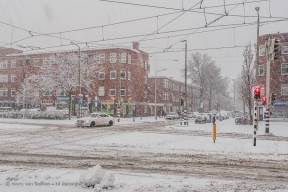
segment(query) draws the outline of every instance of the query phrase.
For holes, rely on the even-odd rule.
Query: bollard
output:
[[[142,120],[142,113],[141,116],[140,120]]]
[[[135,117],[133,115],[133,122],[135,122]]]
[[[213,124],[213,134],[212,134],[214,142],[215,144],[216,136],[216,124]]]
[[[180,125],[182,125],[182,116],[180,119]]]

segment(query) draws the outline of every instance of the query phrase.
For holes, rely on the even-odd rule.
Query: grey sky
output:
[[[181,14],[181,12],[174,10],[156,8],[123,4],[94,0],[1,0],[0,13],[0,21],[6,23],[28,30],[45,34],[104,25],[141,18],[155,16],[175,12],[179,12],[166,16],[158,16],[158,27],[161,27]],[[102,27],[67,33],[61,33],[62,38],[71,39],[67,40],[45,36],[36,36],[36,33],[32,33],[33,37],[27,39],[19,42],[16,44],[23,46],[47,47],[65,45],[69,44],[71,40],[82,42],[100,41],[87,45],[91,46],[108,45],[120,43],[121,46],[131,46],[131,41],[140,41],[140,48],[149,53],[162,52],[166,48],[173,45],[168,51],[182,51],[180,52],[168,52],[155,54],[151,54],[150,60],[151,68],[151,75],[154,75],[156,70],[167,68],[167,71],[163,71],[158,75],[172,77],[178,80],[183,80],[180,71],[184,63],[184,47],[184,43],[178,42],[185,36],[169,37],[168,36],[191,33],[196,30],[191,30],[179,31],[184,29],[204,27],[205,23],[205,19],[203,9],[194,9],[199,13],[193,12],[187,12],[182,15],[169,24],[158,31],[160,33],[167,31],[178,30],[177,32],[151,35],[145,39],[165,37],[161,39],[145,41],[141,41],[145,36],[115,40],[106,40],[114,38],[146,34],[152,33],[157,30],[157,17],[139,21],[105,27],[103,27],[104,40],[103,42]],[[186,38],[188,42],[188,49],[202,49],[216,47],[229,47],[234,46],[234,40],[236,46],[241,46],[245,45],[250,41],[253,45],[256,40],[256,24],[244,27],[237,27],[224,30],[204,33],[193,34]],[[198,51],[210,55],[222,69],[222,74],[230,78],[235,78],[240,73],[242,60],[242,54],[243,48],[235,48],[231,49],[225,49]],[[11,41],[11,33],[13,33],[13,41],[32,36],[27,32],[6,25],[0,24],[0,46]],[[117,1],[182,9],[182,0],[114,0]],[[263,2],[247,3],[244,4],[246,16],[257,16],[255,9],[256,5],[260,7],[260,17],[269,17],[269,1],[261,1]],[[270,0],[270,11],[272,17],[288,17],[287,11],[288,4],[288,0]],[[260,35],[281,32],[287,32],[288,24],[288,20],[261,26]],[[244,17],[226,16],[211,25],[212,26],[235,24],[244,24]],[[213,13],[224,14],[224,6],[216,8],[205,8],[207,24],[220,16],[207,13]],[[223,5],[224,0],[203,0],[202,8],[217,5]],[[243,4],[240,5],[229,12],[229,15],[237,15],[244,16],[244,11]],[[183,0],[184,9],[188,9],[200,1],[196,0]],[[64,46],[60,47],[46,49],[40,51],[47,51],[67,49],[75,49],[75,46]],[[245,23],[257,22],[257,17],[245,17]],[[225,0],[226,4],[242,3],[245,0]],[[261,18],[261,21],[269,21],[278,20],[282,18]],[[197,30],[197,32],[218,28],[209,28]],[[231,6],[227,6],[226,10],[232,9],[235,5]],[[60,38],[60,33],[57,33],[52,35]],[[14,48],[22,49],[21,48],[13,44]],[[248,0],[245,2],[250,2],[255,0]],[[84,48],[85,44],[79,45]],[[199,8],[200,4],[194,7]],[[24,48],[23,51],[30,50]]]

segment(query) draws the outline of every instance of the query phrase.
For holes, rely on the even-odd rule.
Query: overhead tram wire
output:
[[[107,39],[103,41],[106,42],[104,41],[118,40],[130,38],[133,38],[141,36],[145,36],[146,34],[142,35],[130,36],[115,38],[111,39]],[[47,49],[56,48],[67,46],[71,46],[70,42],[69,44],[65,44],[56,46],[53,46],[41,48],[38,50],[43,50]],[[288,19],[282,20],[271,21],[261,22],[262,23],[266,23],[270,24],[275,22],[286,21],[288,20]],[[249,23],[243,24],[244,23],[240,24],[235,24],[238,25],[243,25],[238,27],[243,27],[255,24],[257,23]],[[84,44],[88,43],[90,44],[99,42],[103,42],[102,38],[101,40],[87,42],[83,43],[78,43],[80,44]],[[148,39],[142,40],[145,41],[160,39],[167,38],[167,36],[163,37],[161,37]],[[210,30],[198,32],[194,32],[193,34],[202,33],[204,33],[212,31],[216,31],[217,29],[213,29],[214,30]],[[192,33],[185,33],[187,34],[173,35],[169,35],[169,37],[175,37],[179,36],[188,35]],[[131,41],[127,42],[116,43],[112,45],[117,45],[131,43]],[[29,50],[27,51],[22,51],[25,52],[30,52],[35,50]],[[229,28],[225,28],[223,29],[218,29],[219,30],[225,30]],[[99,47],[106,47],[104,46],[96,46]],[[212,27],[218,27],[216,26],[209,26]],[[94,46],[88,46],[91,48]],[[232,26],[231,28],[233,28]],[[108,44],[107,46],[109,46]]]

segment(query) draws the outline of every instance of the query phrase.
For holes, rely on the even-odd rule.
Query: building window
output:
[[[17,67],[16,64],[16,60],[12,60],[11,63],[11,68],[16,68]]]
[[[105,92],[104,86],[100,86],[98,89],[98,96],[104,96],[104,90]]]
[[[282,64],[281,67],[281,75],[288,75],[288,64],[286,63],[287,64]]]
[[[121,53],[120,55],[120,59],[121,63],[126,63],[126,53]]]
[[[52,91],[48,90],[44,90],[43,92],[42,90],[42,96],[52,96]]]
[[[43,61],[43,65],[49,66],[50,64],[51,66],[51,60],[48,58],[44,58]]]
[[[6,60],[4,61],[0,61],[0,69],[7,69],[8,65],[8,61]]]
[[[59,88],[58,90],[57,88],[56,95],[59,96],[65,96],[66,94],[65,95],[65,90],[63,88]]]
[[[121,79],[126,79],[126,72],[127,71],[123,70],[122,69],[121,73],[120,77],[121,75]]]
[[[18,77],[14,74],[12,74],[11,77],[11,82],[16,82],[16,77]]]
[[[121,87],[120,92],[120,96],[125,96],[126,94],[126,88],[125,87]]]
[[[110,63],[116,63],[117,58],[117,54],[115,53],[111,53],[110,56]]]
[[[40,67],[40,60],[38,59],[34,59],[34,67]]]
[[[144,94],[144,98],[147,98],[147,91],[145,89]]]
[[[99,54],[99,64],[104,64],[105,62],[105,54]]]
[[[259,56],[265,56],[265,45],[260,45],[259,48]]]
[[[116,96],[116,87],[114,86],[110,86],[110,96]]]
[[[98,74],[99,80],[104,80],[105,78],[105,72],[103,71],[99,71]]]
[[[144,84],[147,84],[147,77],[145,75],[144,80]]]
[[[144,69],[147,70],[148,66],[147,68],[148,64],[148,63],[145,59],[144,64]]]
[[[131,56],[132,55],[128,54],[128,64],[131,64]]]
[[[0,96],[8,96],[8,89],[6,88],[0,88]]]
[[[168,88],[169,86],[169,81],[166,79],[163,80],[164,84],[164,88]]]
[[[284,43],[282,43],[281,48],[282,52],[280,53],[284,54],[288,54],[288,42]]]
[[[281,95],[284,96],[288,95],[288,84],[281,84]]]
[[[131,96],[132,91],[130,86],[128,89],[128,96]]]
[[[164,94],[163,92],[163,100],[169,100],[169,94],[165,92]]]
[[[8,74],[6,75],[0,75],[0,83],[8,83]]]
[[[16,88],[11,88],[11,96],[14,97],[16,96]]]
[[[264,66],[263,65],[259,65],[259,66],[258,70],[259,76],[264,76]]]
[[[116,70],[110,70],[110,79],[116,79]]]
[[[128,80],[131,80],[131,73],[132,72],[128,71]]]

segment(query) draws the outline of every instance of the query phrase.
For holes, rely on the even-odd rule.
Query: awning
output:
[[[14,102],[15,101],[9,100],[0,100],[0,104],[13,104]]]
[[[52,103],[43,103],[40,105],[45,106],[52,106],[54,104]]]

